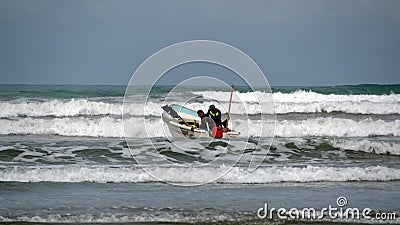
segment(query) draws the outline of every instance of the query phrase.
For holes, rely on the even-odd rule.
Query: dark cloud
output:
[[[271,85],[326,85],[356,83],[400,83],[400,47],[399,43],[400,37],[400,1],[341,0],[329,1],[306,0],[292,1],[283,0],[275,1],[126,1],[55,1],[47,0],[25,1],[16,0],[10,1],[1,0],[0,5],[0,83],[64,83],[87,84],[126,84],[137,66],[150,55],[161,48],[180,41],[195,39],[210,39],[225,42],[241,49],[253,58],[267,75]]]

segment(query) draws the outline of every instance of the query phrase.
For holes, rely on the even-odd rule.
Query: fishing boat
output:
[[[169,104],[171,105],[166,105],[161,108],[163,108],[162,119],[167,126],[172,136],[177,137],[193,137],[197,138],[208,137],[214,137],[212,130],[206,130],[200,129],[201,118],[197,114],[197,112],[193,110],[183,106],[175,104]],[[235,138],[239,136],[240,132],[235,131],[227,129],[223,129],[222,138]]]
[[[222,127],[214,127],[211,131],[209,128],[207,123],[207,130],[200,129],[201,119],[197,114],[197,112],[193,110],[183,106],[175,104],[167,105],[162,107],[163,109],[162,118],[164,122],[167,126],[172,136],[177,137],[194,137],[199,138],[203,137],[222,138],[237,138],[241,133],[227,128],[222,129]],[[227,119],[226,123],[227,125],[230,118],[230,110],[232,101],[232,97],[234,90],[234,84],[232,87],[229,104],[227,115]]]

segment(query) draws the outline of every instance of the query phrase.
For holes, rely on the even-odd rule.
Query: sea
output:
[[[312,87],[272,87],[273,108],[265,113],[253,105],[263,104],[263,99],[253,99],[248,87],[236,87],[230,111],[231,128],[241,132],[241,136],[234,140],[201,140],[197,146],[173,137],[169,137],[161,117],[163,104],[173,86],[153,86],[144,111],[142,102],[124,102],[125,85],[2,85],[0,89],[0,223],[5,224],[110,224],[352,224],[400,224],[400,85],[380,85],[372,84]],[[174,96],[171,103],[182,104],[189,108],[207,110],[210,104],[216,104],[226,119],[230,91],[217,87],[189,87]],[[299,211],[305,208],[316,209],[318,218],[307,218],[294,213],[293,207]],[[234,161],[241,156],[262,159],[255,170],[249,170],[246,160]],[[349,208],[369,211],[370,217],[338,214]],[[274,138],[257,136],[259,129],[274,126]],[[135,134],[126,142],[124,125],[125,121],[130,121],[130,130]],[[144,118],[150,125],[146,128],[134,124]],[[337,213],[330,214],[323,208],[337,208]],[[267,96],[272,94],[260,91],[258,96]],[[184,150],[173,146],[177,143],[184,145]],[[150,94],[138,91],[137,96]],[[186,99],[194,99],[189,104]]]

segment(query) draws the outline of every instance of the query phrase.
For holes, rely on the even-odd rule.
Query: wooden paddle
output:
[[[226,122],[226,130],[228,130],[229,132],[228,125],[230,117],[230,112],[232,100],[232,98],[234,90],[234,85],[232,85],[232,88],[230,98],[228,109],[227,117]]]

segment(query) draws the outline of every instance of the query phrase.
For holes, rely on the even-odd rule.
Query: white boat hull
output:
[[[183,137],[204,138],[214,138],[211,136],[211,132],[204,130],[188,126],[177,119],[168,114],[167,112],[163,111],[162,117],[163,121],[167,126],[169,131],[173,137]],[[228,131],[230,132],[223,132],[223,138],[235,138],[239,137],[240,133],[241,132],[232,131]],[[189,121],[190,119],[194,123],[199,123],[200,121],[195,118],[188,118]],[[185,116],[187,117],[187,115],[179,115],[186,120]]]

